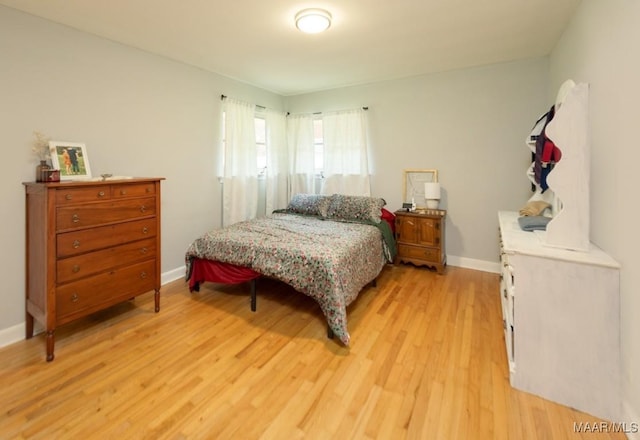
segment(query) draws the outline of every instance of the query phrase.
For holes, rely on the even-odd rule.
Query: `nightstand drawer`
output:
[[[437,263],[441,262],[440,250],[437,248],[433,248],[414,246],[398,244],[398,256],[403,257],[417,259]]]

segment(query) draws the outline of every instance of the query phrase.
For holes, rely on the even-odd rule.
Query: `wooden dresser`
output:
[[[445,224],[446,210],[427,210],[423,212],[395,211],[396,238],[398,250],[396,262],[412,263],[419,266],[427,266],[434,267],[441,275],[446,265],[445,234]]]
[[[163,178],[136,178],[121,180],[45,183],[25,183],[26,193],[26,339],[32,338],[34,331],[34,320],[38,321],[46,330],[46,360],[54,360],[54,336],[56,327],[150,291],[155,290],[155,311],[159,312],[160,272],[160,182]]]

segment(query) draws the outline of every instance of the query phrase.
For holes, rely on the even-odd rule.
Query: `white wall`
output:
[[[637,315],[640,310],[640,273],[637,269],[639,243],[635,213],[637,209],[634,205],[638,200],[635,184],[635,158],[638,154],[638,128],[640,93],[640,52],[637,45],[640,40],[640,2],[626,0],[583,0],[565,33],[550,57],[551,90],[555,91],[565,79],[590,83],[590,127],[592,156],[591,181],[591,239],[621,263],[621,325],[623,397],[626,421],[640,423],[640,320]],[[640,438],[637,432],[634,438]]]
[[[385,198],[391,211],[401,207],[403,169],[438,169],[443,189],[441,207],[448,210],[446,246],[450,264],[482,266],[482,262],[498,262],[497,210],[517,210],[525,204],[531,192],[525,172],[531,162],[530,152],[524,142],[537,118],[546,111],[552,102],[547,99],[548,67],[546,58],[536,59],[415,77],[290,97],[286,100],[287,110],[293,113],[324,111],[369,106],[373,163],[372,194]]]
[[[3,211],[0,233],[0,347],[4,339],[13,340],[24,324],[25,229],[24,181],[33,181],[37,160],[31,151],[34,129],[60,140],[86,143],[92,171],[96,175],[107,172],[123,175],[164,177],[162,200],[162,271],[166,272],[184,266],[184,252],[194,238],[205,231],[220,225],[220,187],[215,177],[216,163],[214,151],[219,135],[220,95],[224,94],[277,109],[283,109],[283,97],[211,73],[83,33],[0,6],[0,150],[3,158],[0,176],[0,203]]]
[[[443,186],[442,207],[449,210],[447,225],[447,248],[450,264],[493,268],[498,260],[496,212],[500,209],[518,209],[528,197],[528,184],[524,173],[530,158],[523,142],[537,116],[546,109],[548,60],[544,58],[417,77],[286,98],[211,73],[112,42],[0,6],[0,59],[4,60],[0,88],[3,138],[0,144],[6,158],[15,158],[0,176],[0,200],[15,217],[1,232],[0,277],[7,287],[0,292],[0,346],[8,330],[14,341],[24,322],[24,192],[21,182],[33,180],[36,161],[30,149],[35,129],[56,139],[86,143],[94,175],[109,171],[114,174],[163,177],[163,273],[173,273],[183,265],[184,251],[193,238],[219,224],[220,189],[215,177],[216,161],[214,150],[219,137],[220,93],[275,108],[299,112],[350,108],[363,105],[370,107],[374,175],[372,181],[374,194],[385,197],[391,210],[400,207],[403,168],[438,168]]]

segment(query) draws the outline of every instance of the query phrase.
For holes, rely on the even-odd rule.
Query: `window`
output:
[[[323,171],[324,159],[324,148],[323,127],[322,120],[319,116],[313,120],[314,140],[314,168],[317,175],[321,175]]]
[[[256,116],[254,120],[255,127],[256,141],[256,147],[257,163],[258,175],[264,175],[265,171],[266,171],[267,161],[266,134],[266,121],[264,117],[260,116]]]
[[[267,162],[266,133],[266,119],[262,116],[256,115],[254,119],[256,140],[256,162],[258,173],[258,175],[264,175],[266,170]],[[222,114],[222,139],[223,145],[226,144],[226,116],[224,111]]]

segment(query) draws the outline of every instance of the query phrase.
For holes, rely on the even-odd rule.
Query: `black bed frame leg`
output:
[[[251,311],[255,312],[256,310],[256,279],[252,279],[250,282],[251,302]]]
[[[328,339],[332,339],[334,338],[334,334],[333,330],[329,327],[327,327],[327,335]]]

